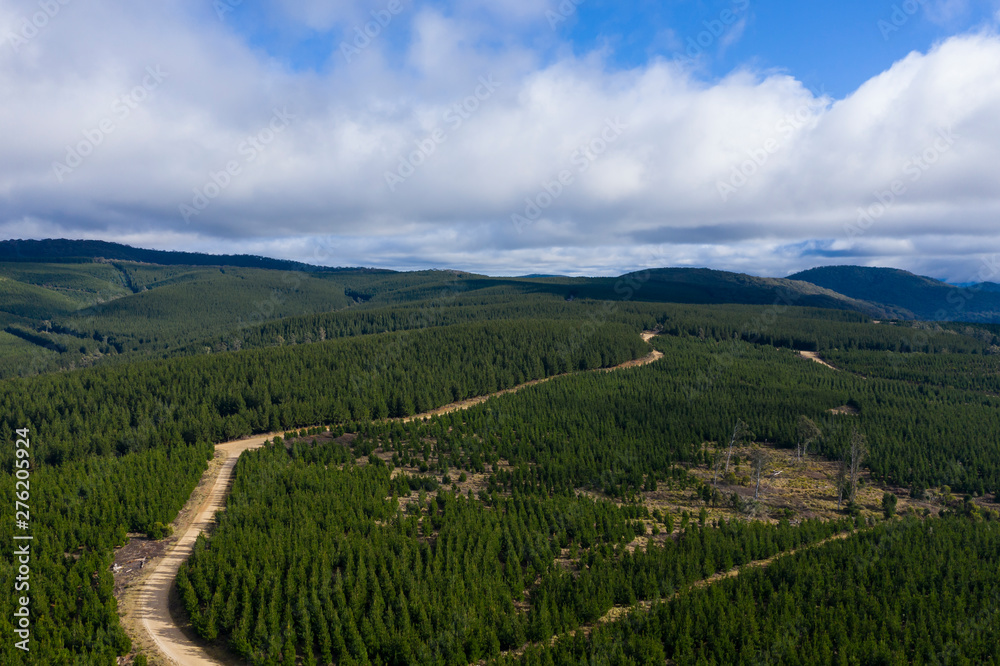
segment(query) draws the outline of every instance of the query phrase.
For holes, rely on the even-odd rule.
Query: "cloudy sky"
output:
[[[1000,0],[845,0],[835,3],[740,0],[619,1],[609,0],[172,0],[168,3],[63,0],[0,0],[0,238],[91,238],[161,249],[259,254],[330,265],[364,265],[405,269],[448,267],[493,274],[549,273],[607,275],[650,266],[702,266],[776,276],[824,264],[882,265],[958,281],[983,277],[982,264],[1000,248]]]

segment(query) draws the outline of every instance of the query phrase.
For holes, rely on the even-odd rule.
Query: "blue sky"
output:
[[[860,0],[841,0],[837,2],[754,0],[738,0],[730,2],[650,2],[618,3],[605,0],[587,0],[579,6],[578,19],[563,31],[579,53],[606,46],[613,49],[615,63],[622,67],[638,67],[651,58],[676,58],[701,53],[706,77],[721,77],[740,67],[789,72],[810,88],[823,90],[836,97],[845,96],[910,52],[927,50],[936,41],[979,25],[993,15],[988,4],[955,6],[946,13],[930,11],[916,2],[901,13],[894,12],[901,4]],[[714,38],[722,25],[723,39]]]
[[[1000,0],[915,0],[823,3],[752,0],[613,3],[608,0],[222,0],[126,5],[105,0],[64,4],[40,19],[38,0],[7,0],[0,9],[0,122],[11,131],[0,156],[0,236],[98,238],[163,249],[253,253],[322,263],[410,269],[448,267],[493,274],[548,273],[608,275],[651,266],[702,266],[776,276],[826,263],[894,266],[954,281],[978,279],[1000,244],[996,155],[1000,153]]]
[[[608,65],[625,69],[640,67],[654,59],[685,60],[697,56],[700,75],[712,81],[744,67],[790,73],[810,88],[841,98],[913,51],[926,51],[936,42],[987,23],[996,11],[988,2],[933,3],[929,0],[890,3],[855,0],[835,2],[779,2],[775,0],[683,1],[666,3],[649,0],[627,3],[610,0],[567,0],[573,6],[543,2],[549,13],[482,38],[502,46],[512,41],[538,46],[551,59],[570,47],[579,57],[595,51],[608,53]],[[345,64],[338,58],[337,45],[354,37],[354,28],[362,23],[352,17],[318,30],[291,19],[277,7],[263,3],[245,2],[224,13],[225,19],[248,43],[294,69],[321,71]],[[384,31],[387,45],[394,45],[397,66],[406,66],[403,56],[411,34],[406,31],[409,11]],[[423,3],[447,14],[463,13],[450,2]],[[387,3],[372,3],[373,10],[383,10]]]

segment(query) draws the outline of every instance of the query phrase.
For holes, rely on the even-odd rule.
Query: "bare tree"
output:
[[[838,466],[838,471],[836,477],[836,486],[838,494],[838,510],[840,510],[842,505],[844,490],[847,483],[847,473],[846,456],[841,458],[840,462]]]
[[[754,475],[756,483],[754,499],[758,499],[759,495],[761,480],[764,473],[769,469],[770,463],[770,456],[767,451],[760,447],[754,447],[751,456],[751,463],[752,471]]]
[[[797,437],[798,441],[797,456],[800,461],[807,453],[807,449],[808,445],[820,437],[822,433],[818,427],[812,420],[802,414],[797,421]]]
[[[866,437],[855,426],[851,432],[849,452],[849,476],[850,488],[849,501],[854,502],[856,497],[858,482],[862,465],[869,452]]]
[[[724,471],[728,473],[733,449],[736,445],[747,439],[753,438],[746,423],[738,418],[728,446],[728,451],[725,460],[725,467]],[[717,455],[713,464],[713,487],[717,487],[719,473],[722,466],[722,460],[721,456]]]
[[[745,439],[749,439],[752,435],[749,431],[747,424],[740,419],[738,419],[734,428],[733,434],[729,445],[725,468],[725,472],[729,472],[729,466],[733,448],[738,443]]]
[[[720,470],[722,466],[722,457],[720,452],[716,451],[713,455],[714,455],[713,462],[713,488],[717,487],[718,478]]]

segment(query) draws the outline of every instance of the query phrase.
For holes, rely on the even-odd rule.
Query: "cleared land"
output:
[[[839,370],[832,365],[821,358],[817,352],[805,351],[799,351],[799,355],[804,358],[809,359],[826,367],[835,370]]]

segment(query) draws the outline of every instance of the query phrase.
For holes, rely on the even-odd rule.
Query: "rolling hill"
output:
[[[790,279],[811,283],[853,298],[879,303],[887,308],[908,312],[907,318],[935,321],[962,321],[987,323],[1000,322],[1000,295],[995,284],[987,283],[961,287],[894,268],[873,268],[853,266],[831,266],[812,269],[791,275]]]
[[[898,270],[842,266],[812,269],[786,278],[768,278],[703,268],[659,268],[613,277],[588,278],[556,276],[493,277],[452,270],[402,272],[370,268],[333,268],[245,255],[217,255],[138,249],[112,242],[53,240],[0,242],[0,377],[60,370],[144,356],[183,355],[279,341],[289,342],[441,324],[436,314],[447,308],[454,323],[508,312],[562,312],[554,304],[647,303],[780,307],[793,306],[858,312],[878,320],[938,319],[984,323],[1000,322],[1000,295],[993,284],[959,287]],[[395,308],[394,321],[387,321],[383,308]]]

